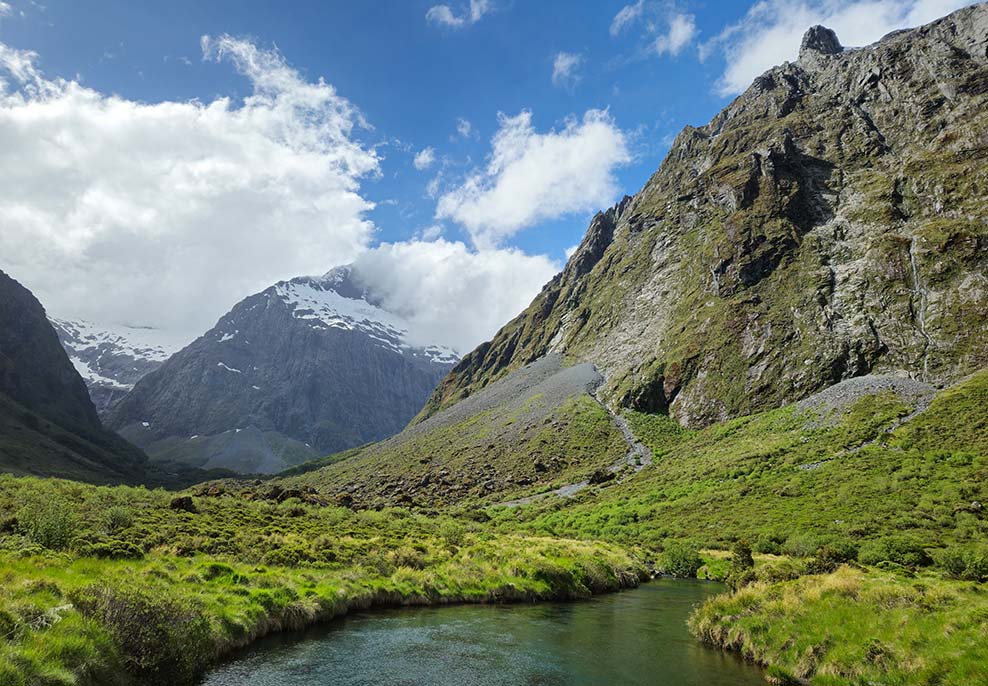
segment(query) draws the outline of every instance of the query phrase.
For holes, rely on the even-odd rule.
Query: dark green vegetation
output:
[[[128,487],[97,487],[61,481],[0,477],[0,682],[6,686],[81,684],[187,684],[217,657],[270,631],[297,628],[347,612],[352,607],[453,602],[482,602],[581,597],[638,583],[645,570],[627,553],[606,544],[493,533],[473,522],[445,517],[426,517],[398,509],[377,512],[311,505],[295,497],[276,502],[225,494],[174,501],[173,494]]]

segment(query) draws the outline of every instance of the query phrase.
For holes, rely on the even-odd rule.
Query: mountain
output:
[[[101,483],[140,481],[143,477],[146,458],[139,450],[103,427],[83,382],[62,348],[41,304],[29,291],[0,271],[0,471],[70,478]]]
[[[659,444],[688,428],[732,432],[730,420],[772,410],[858,379],[901,380],[942,389],[988,366],[988,208],[984,193],[988,179],[988,5],[978,5],[916,30],[894,33],[871,47],[844,51],[833,31],[815,26],[805,36],[799,60],[768,71],[705,127],[685,129],[641,192],[596,215],[576,252],[527,309],[454,367],[411,426],[386,442],[285,475],[289,487],[317,487],[346,502],[373,507],[405,501],[428,506],[455,502],[520,503],[543,491],[572,495],[595,483],[617,483],[651,462],[627,419],[645,412]],[[866,403],[894,381],[875,381],[877,390],[854,396]],[[576,373],[581,383],[562,383]]]
[[[606,380],[599,393],[609,405],[671,414],[683,425],[696,427],[792,402],[842,380],[873,372],[901,374],[942,386],[988,364],[988,210],[984,190],[988,181],[988,56],[986,52],[988,7],[981,3],[918,29],[897,32],[866,48],[844,50],[834,32],[819,26],[806,33],[798,61],[770,69],[706,126],[683,129],[660,167],[640,192],[595,217],[576,253],[526,310],[458,364],[435,392],[421,417],[426,417],[551,352],[595,365]]]
[[[166,333],[154,328],[125,325],[105,326],[81,320],[66,320],[50,317],[50,321],[70,359],[88,387],[91,398],[101,416],[105,416],[111,407],[132,389],[136,382],[155,369],[182,347]]]
[[[240,302],[208,332],[136,383],[134,389],[110,411],[108,422],[156,458],[210,468],[221,467],[243,472],[274,472],[314,457],[379,440],[400,431],[419,410],[440,379],[458,359],[454,352],[440,346],[418,346],[408,340],[408,324],[399,316],[385,309],[348,266],[318,278],[302,277],[278,283]]]

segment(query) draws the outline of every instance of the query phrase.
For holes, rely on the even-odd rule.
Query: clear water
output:
[[[568,686],[616,684],[638,686],[765,686],[761,671],[736,657],[698,644],[687,632],[686,619],[692,607],[724,587],[698,582],[659,580],[630,591],[595,598],[586,602],[495,606],[460,606],[359,612],[306,632],[269,636],[207,676],[204,686],[413,686]]]

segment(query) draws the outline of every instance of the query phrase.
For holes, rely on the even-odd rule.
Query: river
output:
[[[209,673],[203,686],[564,686],[618,685],[645,686],[765,686],[761,671],[732,655],[699,645],[688,633],[685,621],[693,607],[724,587],[703,582],[658,580],[633,590],[598,597],[583,602],[488,606],[469,605],[357,612],[308,631],[273,635],[260,641]]]

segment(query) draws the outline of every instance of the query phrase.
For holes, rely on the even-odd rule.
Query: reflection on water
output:
[[[483,686],[526,685],[535,686],[623,684],[638,686],[764,686],[761,671],[727,654],[701,646],[687,634],[686,619],[692,607],[724,587],[697,582],[659,580],[635,590],[599,597],[586,602],[525,605],[440,607],[360,612],[307,632],[279,635],[262,640],[235,660],[219,667],[204,680],[204,686],[363,686],[378,685]]]

